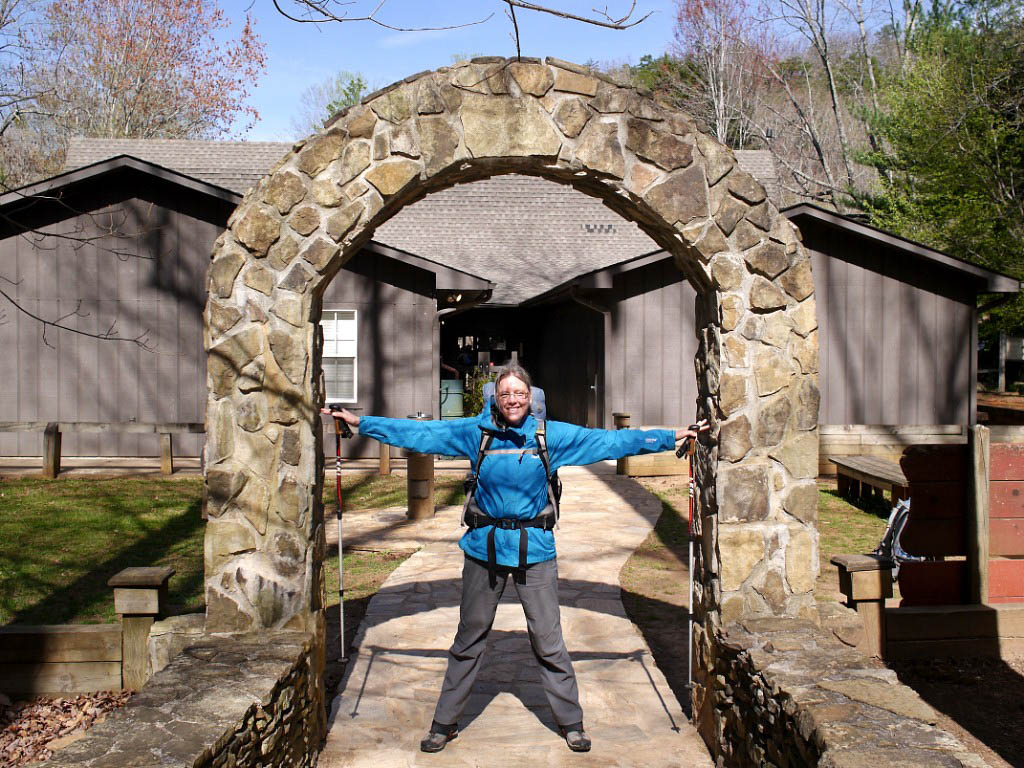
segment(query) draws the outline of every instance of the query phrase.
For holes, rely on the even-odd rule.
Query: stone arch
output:
[[[215,244],[205,319],[208,352],[206,593],[208,631],[246,631],[267,628],[323,629],[323,457],[320,443],[317,327],[322,289],[379,225],[404,206],[441,187],[511,172],[537,175],[599,198],[670,252],[696,288],[698,412],[714,422],[713,439],[699,451],[701,546],[697,611],[705,631],[698,631],[697,664],[713,656],[713,640],[722,624],[746,614],[812,616],[817,557],[815,523],[817,456],[817,338],[811,266],[793,225],[779,213],[757,181],[739,169],[731,152],[700,131],[688,115],[663,108],[644,93],[564,61],[482,59],[414,76],[371,95],[290,152],[246,197]]]

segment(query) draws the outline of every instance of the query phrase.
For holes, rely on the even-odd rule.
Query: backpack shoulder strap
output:
[[[538,447],[537,451],[545,469],[546,474],[550,476],[550,464],[546,440],[546,422],[542,419],[536,419],[537,423],[535,438]]]
[[[474,464],[473,473],[474,477],[478,476],[481,463],[495,436],[495,432],[489,429],[481,429],[481,438],[477,456]]]
[[[554,510],[556,525],[559,518],[559,499],[560,493],[556,493],[555,484],[559,482],[556,476],[552,476],[546,438],[546,423],[544,419],[537,419],[537,426],[535,434],[535,438],[538,448],[538,455],[544,467],[547,483],[548,496]]]
[[[494,430],[481,428],[481,438],[477,456],[471,473],[464,482],[465,498],[461,524],[466,525],[465,521],[476,489],[480,467],[485,456],[496,434]]]

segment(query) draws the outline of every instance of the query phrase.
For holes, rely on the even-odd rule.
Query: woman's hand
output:
[[[710,427],[706,419],[703,419],[699,422],[691,426],[691,428],[677,428],[675,437],[676,441],[696,438],[700,432],[707,431]]]
[[[360,421],[360,417],[348,410],[343,408],[339,410],[332,410],[326,406],[320,409],[321,413],[329,415],[335,418],[339,418],[346,422],[351,427],[358,428]]]

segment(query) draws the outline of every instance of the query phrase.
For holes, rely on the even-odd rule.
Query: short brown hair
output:
[[[499,368],[495,379],[495,389],[494,396],[491,406],[491,414],[495,424],[503,428],[507,426],[498,408],[498,387],[501,381],[507,378],[512,377],[518,378],[525,383],[530,391],[531,396],[528,408],[532,412],[532,380],[528,372],[521,366],[517,363],[509,363]]]
[[[530,375],[522,366],[517,363],[508,363],[499,368],[495,380],[495,392],[503,379],[510,377],[518,378],[526,384],[528,388],[532,390],[532,379]]]

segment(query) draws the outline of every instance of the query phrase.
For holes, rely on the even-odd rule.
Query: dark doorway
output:
[[[455,368],[461,379],[474,368],[499,366],[514,359],[526,368],[545,391],[549,418],[590,427],[601,426],[603,410],[603,361],[604,323],[599,313],[569,302],[552,307],[522,308],[481,308],[443,318],[441,329],[441,364]],[[443,376],[452,375],[450,369]]]

